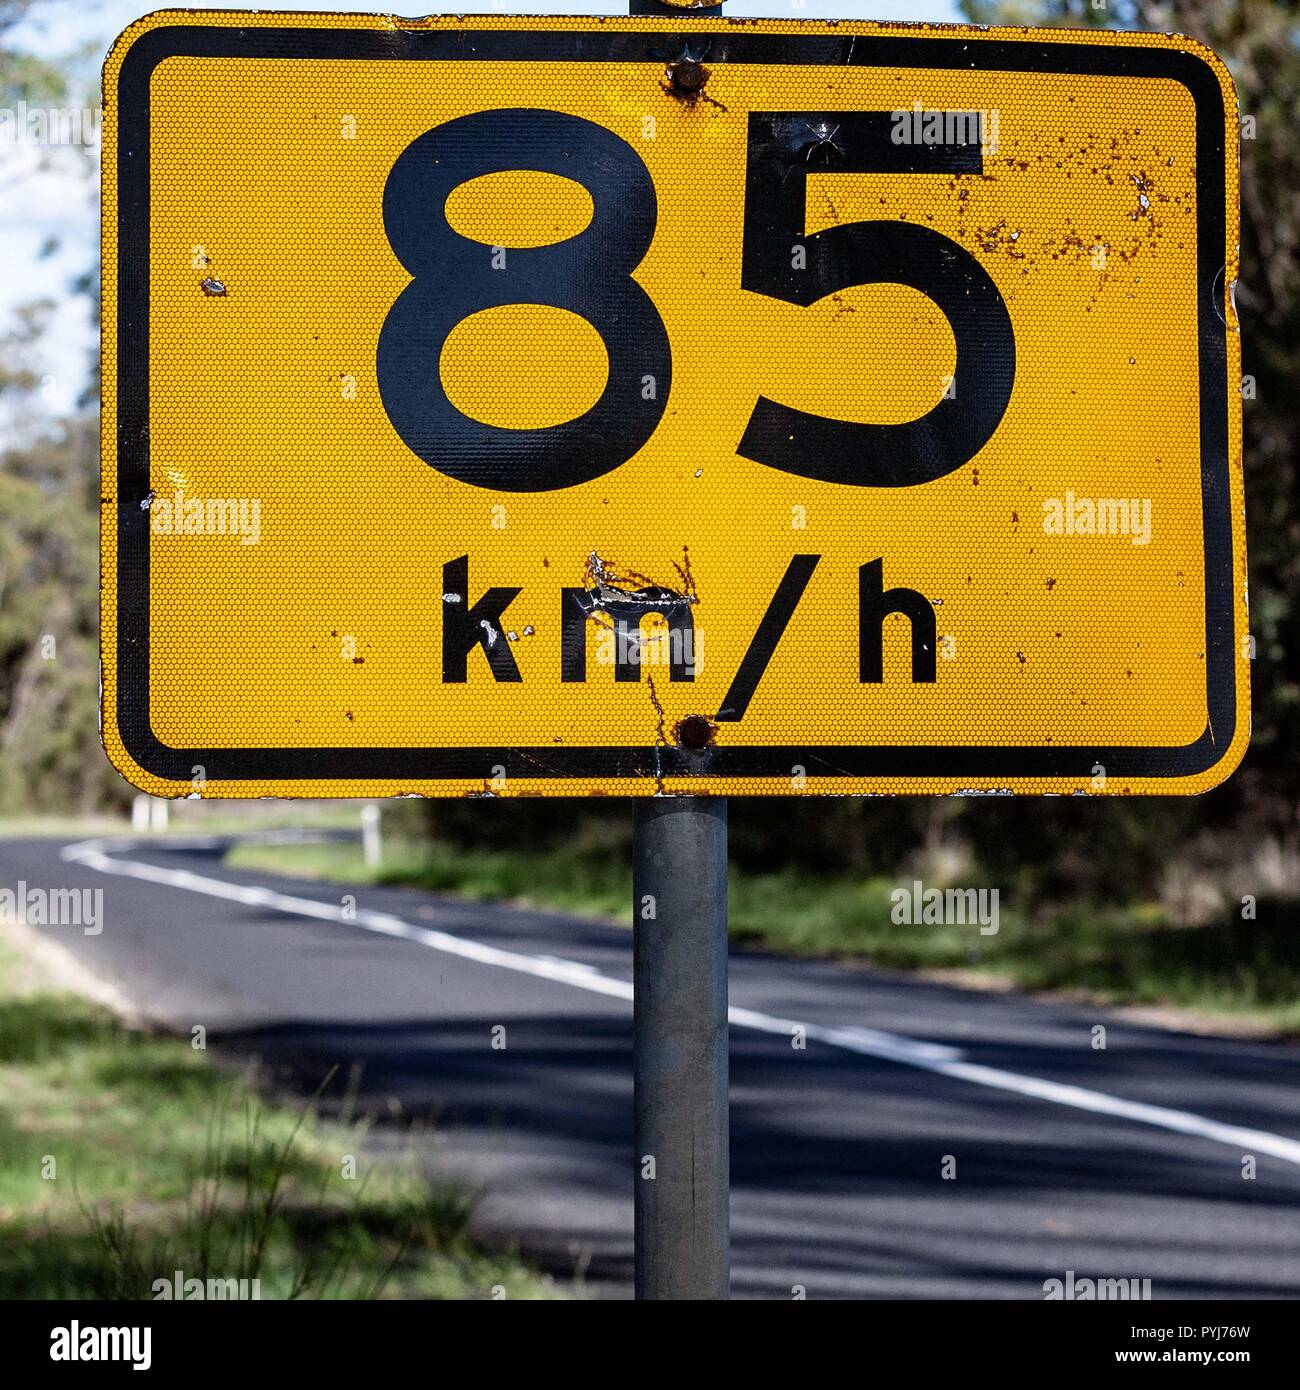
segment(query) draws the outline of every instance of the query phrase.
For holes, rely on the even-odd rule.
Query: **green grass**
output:
[[[547,855],[513,851],[466,850],[433,843],[417,846],[385,837],[385,860],[378,870],[365,866],[360,844],[349,841],[282,845],[240,844],[227,853],[226,864],[299,877],[413,887],[485,901],[501,901],[549,907],[580,915],[630,918],[630,872],[619,855],[589,852],[581,843]]]
[[[8,984],[17,963],[11,948],[0,941],[0,1298],[151,1298],[154,1280],[172,1278],[259,1279],[261,1298],[488,1298],[496,1288],[511,1298],[556,1297],[557,1289],[513,1257],[479,1249],[466,1233],[470,1207],[458,1193],[433,1187],[409,1164],[368,1165],[363,1152],[364,1126],[318,1119],[310,1106],[297,1110],[264,1102],[246,1081],[216,1068],[184,1041],[127,1031],[105,1010],[69,994],[20,993]],[[355,1177],[344,1165],[354,1155]]]
[[[1157,905],[1097,906],[1035,912],[1002,894],[997,935],[981,936],[976,926],[896,925],[891,915],[894,879],[819,876],[796,870],[760,874],[732,872],[728,889],[731,938],[746,945],[784,953],[862,961],[899,970],[945,970],[959,976],[998,976],[1024,989],[1078,991],[1102,1002],[1178,1009],[1219,1023],[1287,1035],[1300,1034],[1300,907],[1293,901],[1260,899],[1257,921],[1230,919],[1204,927],[1177,927]],[[488,851],[386,840],[383,867],[367,870],[358,844],[243,845],[230,852],[228,864],[289,875],[408,887],[490,901],[515,902],[630,923],[631,879],[626,853],[575,843],[554,852]]]

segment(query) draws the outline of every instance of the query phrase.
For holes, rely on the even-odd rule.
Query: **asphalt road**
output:
[[[799,1285],[808,1297],[1041,1298],[1048,1278],[1150,1278],[1154,1297],[1300,1297],[1300,1048],[1195,1037],[1130,1025],[1097,1009],[957,990],[860,969],[732,952],[732,1262],[737,1295],[790,1299]],[[204,1023],[214,1053],[263,1058],[288,1084],[312,1090],[332,1063],[363,1064],[362,1100],[378,1113],[437,1120],[425,1150],[430,1171],[471,1181],[480,1192],[476,1223],[486,1237],[514,1242],[560,1275],[580,1268],[598,1292],[627,1294],[631,1261],[631,934],[617,927],[394,890],[340,887],[223,869],[223,844],[139,840],[68,847],[54,841],[0,841],[0,886],[104,889],[103,932],[91,937],[68,925],[42,928],[154,1019],[184,1031]],[[376,1144],[399,1144],[404,1124],[392,1119],[376,1128]],[[1256,1155],[1256,1178],[1243,1179],[1243,1154]],[[792,1046],[794,1024],[807,1027],[806,1048]],[[1106,1050],[1092,1046],[1097,1023],[1107,1026]],[[505,1027],[505,1049],[491,1047],[496,1026]]]

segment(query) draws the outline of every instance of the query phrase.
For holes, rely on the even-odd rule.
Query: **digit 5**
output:
[[[999,290],[978,261],[951,238],[913,223],[879,220],[851,223],[804,235],[806,182],[809,173],[969,173],[983,170],[980,145],[895,144],[896,125],[889,112],[752,112],[749,125],[741,288],[805,307],[838,290],[857,285],[897,282],[926,294],[946,316],[956,340],[957,360],[951,393],[920,418],[900,425],[849,422],[800,411],[760,395],[736,452],[761,464],[811,479],[858,486],[899,487],[934,481],[961,467],[988,442],[1008,406],[1015,374],[1015,342],[1009,315]],[[794,268],[794,245],[805,247],[804,268]]]

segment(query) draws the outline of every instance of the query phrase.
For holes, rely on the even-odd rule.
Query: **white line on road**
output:
[[[834,1027],[805,1023],[735,1006],[728,1011],[730,1025],[789,1038],[799,1029],[811,1041],[1029,1098],[1145,1125],[1222,1144],[1242,1153],[1267,1154],[1300,1167],[1300,1141],[1269,1132],[1222,1123],[1188,1112],[1119,1098],[1102,1092],[968,1062],[959,1049],[854,1025]],[[135,847],[137,841],[94,839],[62,848],[61,858],[107,874],[128,877],[292,915],[311,917],[407,940],[454,956],[631,1002],[632,983],[604,975],[587,964],[547,955],[529,955],[490,946],[446,932],[413,924],[395,915],[358,908],[347,917],[342,906],[137,861],[111,857]],[[162,847],[187,848],[187,842],[154,842]]]

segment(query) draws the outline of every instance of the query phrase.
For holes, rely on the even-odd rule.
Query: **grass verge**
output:
[[[218,1070],[184,1041],[127,1031],[109,1012],[73,994],[33,990],[30,965],[9,940],[0,939],[0,1298],[149,1299],[158,1280],[215,1280],[228,1298],[241,1279],[262,1298],[419,1298],[556,1297],[559,1290],[513,1257],[485,1252],[467,1234],[469,1204],[454,1192],[433,1187],[411,1166],[369,1166],[361,1153],[364,1126],[319,1120],[309,1105],[298,1111],[264,1102],[245,1080]]]
[[[1076,992],[1100,1002],[1178,1011],[1180,1026],[1214,1026],[1282,1036],[1300,1035],[1300,909],[1294,901],[1259,899],[1254,920],[1234,918],[1201,927],[1177,927],[1156,904],[1125,907],[1085,905],[1036,914],[1001,899],[997,934],[981,935],[977,925],[908,925],[893,921],[895,880],[819,876],[793,870],[764,874],[732,871],[728,888],[732,940],[775,952],[861,961],[893,969],[942,971],[956,982],[995,979],[1026,989]],[[241,845],[227,857],[230,865],[288,875],[452,893],[478,900],[510,902],[630,922],[631,879],[627,856],[577,843],[556,852],[499,851],[385,841],[385,862],[377,869],[366,868],[358,844]]]

